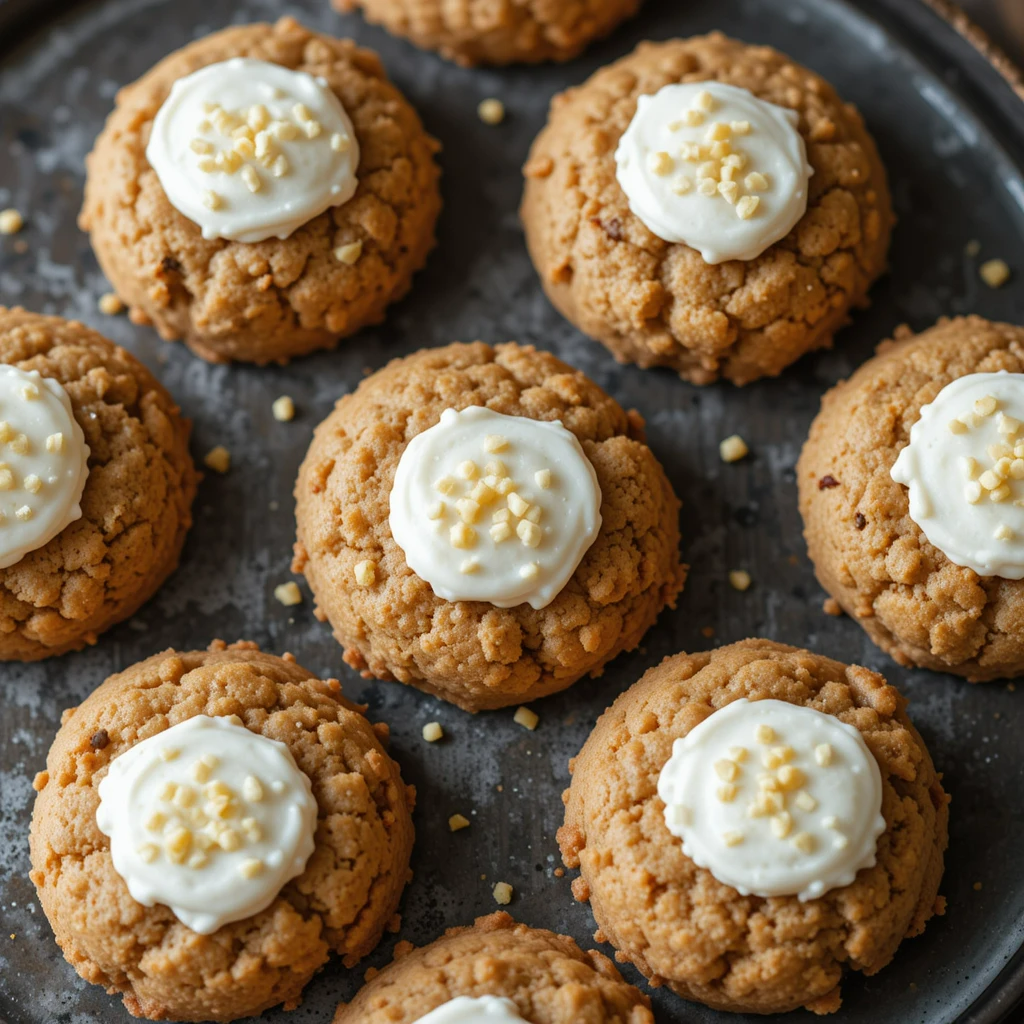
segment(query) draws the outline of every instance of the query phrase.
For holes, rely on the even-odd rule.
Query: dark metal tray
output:
[[[401,937],[421,943],[493,909],[492,882],[511,882],[516,917],[591,941],[592,917],[553,873],[568,761],[609,701],[665,655],[759,634],[878,668],[905,691],[953,797],[951,844],[943,889],[950,906],[877,977],[847,979],[839,1020],[899,1024],[998,1021],[1024,991],[1024,810],[1020,803],[1024,710],[1007,685],[970,686],[955,678],[899,669],[869,644],[855,623],[825,616],[799,531],[793,466],[822,391],[852,371],[900,321],[923,328],[940,315],[965,311],[1024,322],[1024,293],[1014,284],[994,293],[980,283],[968,240],[1024,271],[1024,107],[1003,72],[933,7],[902,0],[651,0],[639,18],[568,66],[464,71],[329,9],[327,0],[98,0],[66,7],[41,0],[0,0],[0,208],[13,204],[28,216],[26,231],[0,242],[0,302],[84,319],[133,351],[158,373],[195,423],[195,454],[223,442],[233,451],[233,470],[203,482],[181,567],[150,604],[88,651],[36,665],[0,667],[0,1022],[62,1024],[128,1020],[119,1003],[79,980],[59,954],[26,875],[32,774],[41,766],[63,709],[76,703],[109,673],[163,648],[205,646],[213,637],[254,639],[273,652],[291,651],[312,670],[341,676],[347,693],[393,727],[393,752],[420,793],[413,881],[404,898]],[[532,734],[513,724],[511,711],[469,716],[402,686],[365,682],[346,669],[326,627],[314,621],[310,601],[289,610],[272,599],[274,585],[290,578],[293,480],[313,427],[368,368],[420,347],[473,338],[533,342],[566,358],[647,417],[651,442],[683,500],[684,556],[694,567],[677,611],[665,613],[641,649],[614,662],[603,677],[536,704],[541,726]],[[564,322],[544,300],[525,251],[516,213],[522,163],[552,94],[648,39],[717,29],[778,47],[824,74],[863,111],[887,163],[900,220],[891,252],[892,269],[832,352],[806,358],[775,382],[696,389],[665,373],[623,368]],[[96,313],[96,300],[107,288],[75,219],[81,196],[83,158],[121,86],[169,51],[227,23],[293,13],[320,30],[353,36],[374,48],[445,148],[440,248],[385,325],[283,369],[209,366],[144,329]],[[329,1021],[335,1002],[356,992],[365,966],[386,964],[395,940],[390,936],[364,966],[349,972],[333,961],[310,985],[300,1010],[266,1014],[267,1022]],[[660,991],[653,996],[659,1022],[723,1022],[729,1019]],[[718,462],[717,441],[736,431],[752,442],[753,457],[729,467]],[[486,127],[474,115],[477,101],[493,94],[505,100],[510,116],[500,127]],[[273,421],[270,402],[281,393],[294,396],[300,414],[291,425]],[[729,568],[748,568],[755,586],[739,595],[725,581]],[[449,740],[433,747],[420,740],[421,725],[441,720]],[[450,835],[445,819],[456,810],[472,818],[469,830]]]

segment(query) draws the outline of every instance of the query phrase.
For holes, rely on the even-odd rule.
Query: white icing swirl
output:
[[[575,436],[558,422],[543,422],[524,417],[503,415],[479,406],[460,411],[445,409],[439,423],[413,438],[401,456],[390,495],[390,528],[411,569],[430,584],[436,595],[448,601],[485,601],[503,609],[526,602],[538,610],[549,604],[567,583],[601,529],[601,493],[596,474]]]
[[[418,1024],[520,1024],[523,1020],[514,1003],[506,998],[486,995],[479,997],[458,996],[440,1005],[417,1019]]]
[[[639,96],[635,115],[621,138],[615,154],[617,177],[632,211],[658,238],[696,248],[708,264],[732,260],[752,260],[789,233],[806,211],[810,168],[795,112],[759,99],[747,90],[713,81],[666,85],[655,94]]]
[[[0,569],[16,564],[28,553],[42,547],[82,515],[80,502],[87,478],[90,451],[81,428],[74,417],[69,395],[58,381],[6,364],[0,364]]]
[[[887,827],[881,814],[882,782],[878,766],[858,729],[816,710],[773,699],[754,701],[737,699],[711,715],[674,743],[672,754],[660,773],[658,786],[668,830],[682,841],[685,856],[743,895],[771,896],[796,895],[803,902],[853,882],[857,872],[875,864],[877,839]]]
[[[113,760],[100,784],[96,820],[100,831],[109,836],[113,864],[135,900],[145,906],[165,903],[185,926],[200,934],[211,934],[226,923],[246,919],[269,906],[286,882],[300,874],[313,851],[318,810],[309,779],[298,767],[287,746],[246,729],[239,718],[197,715],[142,741]]]
[[[356,191],[359,148],[350,117],[325,80],[272,63],[248,58],[235,58],[205,67],[175,82],[154,120],[146,155],[172,205],[201,228],[204,238],[256,242],[275,237],[283,239],[324,211],[347,202]]]

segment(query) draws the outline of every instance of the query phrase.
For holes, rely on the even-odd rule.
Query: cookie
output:
[[[682,997],[725,1011],[775,1013],[802,1007],[824,1014],[840,1006],[840,981],[845,968],[873,974],[889,963],[903,939],[920,933],[931,916],[944,908],[938,893],[947,841],[948,801],[924,743],[905,714],[906,701],[875,672],[766,640],[748,640],[705,653],[675,655],[649,671],[602,715],[578,757],[569,763],[572,777],[558,839],[565,864],[582,872],[572,887],[577,899],[589,901],[603,937],[655,984],[665,984]]]
[[[349,968],[373,949],[392,920],[409,873],[414,795],[385,751],[387,727],[368,723],[361,708],[342,698],[337,680],[318,680],[288,656],[263,655],[254,644],[216,642],[205,652],[163,652],[110,677],[77,708],[66,712],[43,771],[35,778],[36,799],[30,835],[32,880],[65,957],[84,979],[122,997],[129,1013],[152,1019],[232,1021],[278,1005],[297,1006],[303,987],[334,951]]]
[[[310,32],[289,17],[275,23],[235,26],[188,44],[118,93],[116,106],[87,161],[85,200],[80,219],[106,275],[138,323],[151,323],[166,340],[182,338],[195,353],[210,361],[278,362],[333,345],[362,327],[382,320],[387,306],[405,293],[434,243],[434,226],[440,207],[435,142],[424,130],[415,111],[387,78],[377,55],[353,43]]]
[[[687,572],[679,562],[678,502],[661,466],[645,443],[641,418],[623,409],[583,375],[547,353],[511,342],[492,348],[480,342],[426,350],[393,362],[362,382],[318,427],[295,484],[297,536],[293,569],[306,575],[321,618],[329,621],[350,665],[369,677],[408,683],[471,711],[517,704],[566,688],[582,676],[598,674],[611,658],[636,646],[663,607],[674,604]]]
[[[570,937],[516,923],[507,913],[499,912],[478,919],[472,927],[448,929],[443,937],[425,947],[414,950],[408,942],[398,944],[395,962],[375,976],[349,1004],[339,1006],[333,1024],[410,1024],[415,1020],[437,1024],[468,1020],[473,1010],[498,1024],[525,1021],[542,1024],[654,1024],[648,998],[623,980],[612,963],[597,951],[583,952]]]
[[[1019,620],[1024,601],[1023,502],[1024,438],[1016,419],[1024,416],[1024,328],[968,317],[942,321],[917,336],[903,328],[848,380],[826,393],[798,463],[799,500],[810,557],[821,585],[876,643],[899,663],[958,674],[976,682],[1024,673],[1024,629]],[[987,410],[989,397],[994,404],[984,417],[975,412],[976,401]]]
[[[553,100],[548,122],[535,141],[524,169],[526,182],[521,214],[531,256],[550,301],[583,332],[604,344],[620,362],[670,367],[692,383],[705,384],[724,378],[738,384],[777,374],[805,352],[828,345],[852,307],[864,304],[870,285],[883,270],[893,218],[883,165],[858,113],[823,79],[770,48],[745,44],[717,34],[644,45]]]
[[[576,56],[593,41],[609,33],[621,22],[635,13],[642,0],[566,0],[553,4],[540,0],[509,2],[504,0],[384,0],[333,0],[334,7],[343,13],[361,9],[369,22],[381,25],[394,35],[407,38],[418,47],[439,52],[442,56],[463,66],[564,61]]]
[[[100,633],[133,614],[176,568],[191,518],[198,477],[188,452],[189,425],[170,396],[136,358],[78,322],[0,307],[0,446],[3,450],[0,480],[0,660],[32,661],[95,644]]]

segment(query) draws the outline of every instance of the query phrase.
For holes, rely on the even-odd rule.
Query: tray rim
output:
[[[918,43],[946,57],[970,80],[993,108],[982,112],[983,116],[1000,115],[1014,122],[1024,154],[1024,69],[953,0],[840,0],[871,20],[877,21],[877,7],[917,38]],[[1024,1008],[1024,946],[1023,942],[992,982],[958,1019],[956,1024],[1009,1024]],[[0,0],[0,59],[57,18],[82,5],[84,0]],[[1008,104],[996,91],[997,81],[989,82],[977,76],[946,44],[955,40],[966,44],[998,78],[998,87],[1006,87],[1012,95]],[[943,40],[939,32],[952,29],[953,39]],[[6,1016],[0,1012],[0,1024],[9,1024]],[[923,37],[915,32],[915,24],[927,34]],[[928,29],[929,20],[937,27]]]

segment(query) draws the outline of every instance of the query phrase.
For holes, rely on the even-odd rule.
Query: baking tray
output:
[[[900,0],[650,0],[639,17],[570,65],[503,70],[462,70],[329,8],[327,0],[99,0],[69,5],[37,0],[0,0],[0,208],[13,204],[28,216],[26,230],[0,241],[0,301],[87,321],[138,355],[165,382],[194,423],[194,454],[223,443],[232,451],[232,471],[202,482],[180,569],[134,619],[106,633],[95,648],[40,664],[0,666],[0,1020],[7,1024],[83,1024],[129,1020],[119,1001],[80,981],[60,956],[26,875],[32,776],[42,765],[62,710],[77,703],[108,674],[165,647],[200,648],[216,637],[253,639],[272,652],[292,651],[310,670],[342,677],[346,692],[392,726],[392,751],[419,792],[413,881],[403,898],[401,937],[420,944],[495,908],[490,887],[499,879],[514,885],[513,915],[593,945],[591,911],[571,899],[568,877],[554,876],[567,766],[605,705],[667,654],[762,635],[879,669],[905,692],[953,798],[951,843],[943,888],[949,912],[900,949],[894,963],[874,978],[849,977],[839,1020],[890,1024],[995,1024],[1024,992],[1024,811],[1021,807],[1023,698],[1003,683],[973,687],[952,677],[900,669],[874,648],[851,620],[828,618],[803,549],[793,466],[822,391],[852,371],[902,321],[922,329],[940,315],[966,312],[1024,323],[1024,293],[1014,284],[993,292],[978,281],[977,261],[999,256],[1024,273],[1024,112],[1011,69],[942,4]],[[532,734],[512,723],[512,710],[471,716],[397,684],[367,683],[346,668],[326,626],[315,622],[307,589],[302,606],[285,609],[271,595],[290,575],[293,480],[315,424],[372,368],[421,347],[474,338],[531,342],[562,356],[647,418],[650,441],[681,497],[684,557],[693,567],[678,609],[665,613],[637,651],[616,660],[601,677],[535,704],[541,726]],[[866,116],[889,170],[899,221],[891,250],[892,269],[832,351],[805,358],[776,381],[697,389],[664,372],[624,368],[562,320],[544,299],[526,254],[517,217],[521,165],[554,93],[648,39],[693,34],[718,27],[749,41],[773,44],[826,75]],[[84,159],[120,85],[133,80],[167,52],[226,24],[284,15],[372,46],[445,148],[440,244],[409,295],[380,326],[285,368],[212,367],[121,318],[100,316],[95,301],[108,288],[76,223]],[[366,967],[388,963],[396,936],[354,971],[330,962],[293,1014],[267,1013],[267,1024],[328,1022],[336,1002],[355,993]],[[658,1021],[720,1024],[735,1019],[659,992],[652,994]],[[736,431],[752,442],[752,457],[727,467],[718,460],[717,442]],[[488,95],[504,100],[509,118],[499,127],[484,126],[474,111]],[[281,393],[294,396],[299,416],[289,425],[273,421],[270,403]],[[729,589],[726,572],[746,568],[755,584],[743,595]],[[447,741],[424,744],[419,729],[430,719],[443,723]],[[471,828],[450,835],[445,819],[456,811],[470,817]]]

